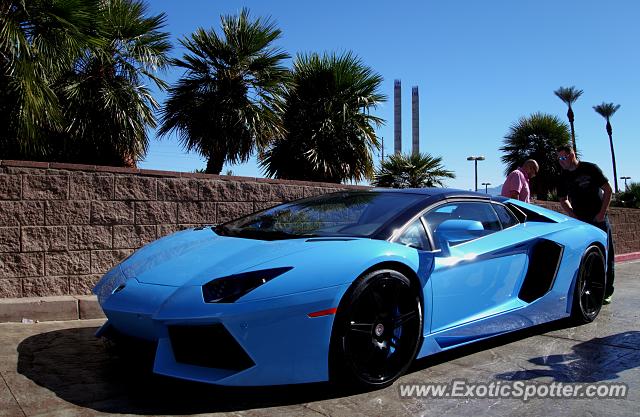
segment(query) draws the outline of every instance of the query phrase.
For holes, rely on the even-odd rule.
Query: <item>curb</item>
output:
[[[0,299],[0,323],[5,322],[22,322],[29,323],[41,321],[62,321],[84,319],[96,319],[105,317],[98,303],[96,296],[54,296],[52,297],[34,297],[22,298]]]
[[[618,263],[623,262],[627,262],[636,260],[640,259],[640,252],[631,252],[633,253],[628,253],[617,255],[615,255],[614,260],[614,262]]]

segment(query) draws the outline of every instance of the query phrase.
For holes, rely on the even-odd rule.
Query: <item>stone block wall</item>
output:
[[[144,244],[177,230],[198,225],[220,223],[289,200],[345,189],[360,189],[369,188],[348,185],[275,180],[96,166],[20,161],[0,161],[0,298],[14,298],[89,294],[96,281],[113,265]],[[640,210],[611,208],[617,254],[640,251]],[[557,203],[537,202],[555,210],[561,210]]]
[[[10,298],[89,294],[96,281],[113,265],[144,244],[178,230],[199,225],[221,223],[285,201],[350,188],[367,188],[356,186],[238,177],[67,164],[15,161],[0,161],[0,298]]]
[[[616,255],[635,252],[640,252],[640,209],[635,209],[615,207],[611,207],[608,214],[613,231],[612,232]],[[563,212],[561,205],[557,202],[537,201],[535,203],[559,212]]]

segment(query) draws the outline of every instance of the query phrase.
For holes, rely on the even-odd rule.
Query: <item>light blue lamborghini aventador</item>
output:
[[[544,208],[498,197],[456,190],[438,189],[374,190],[366,191],[344,191],[286,203],[222,225],[184,230],[146,245],[108,272],[94,289],[108,320],[99,335],[142,339],[156,343],[154,373],[222,385],[268,385],[323,381],[332,379],[355,382],[368,387],[382,387],[395,381],[415,359],[500,334],[567,317],[583,323],[592,321],[601,309],[606,277],[606,234],[597,228]]]

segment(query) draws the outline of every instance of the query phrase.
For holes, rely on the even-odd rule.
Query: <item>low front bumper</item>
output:
[[[119,333],[158,343],[153,367],[156,373],[179,378],[214,384],[256,386],[326,381],[328,377],[328,360],[333,314],[310,318],[310,313],[336,307],[347,286],[333,287],[285,296],[253,301],[224,304],[204,303],[200,286],[172,287],[139,283],[131,278],[120,291],[103,298],[101,304],[110,325]]]

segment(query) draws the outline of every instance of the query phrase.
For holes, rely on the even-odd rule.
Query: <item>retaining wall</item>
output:
[[[276,180],[83,165],[17,161],[0,161],[0,298],[38,297],[88,294],[102,274],[137,248],[160,237],[178,230],[199,225],[219,223],[290,200],[345,189],[369,188],[348,185]]]
[[[635,209],[615,207],[610,207],[608,214],[610,219],[616,255],[636,252],[640,252],[640,209]],[[535,203],[559,212],[563,212],[560,203],[556,202],[536,201]]]
[[[223,222],[289,200],[344,189],[362,189],[368,187],[239,177],[68,164],[16,161],[0,161],[0,298],[42,297],[49,296],[86,295],[104,272],[139,247],[162,236],[187,227]],[[617,254],[640,251],[640,210],[612,208],[611,213]],[[546,207],[559,210],[558,203],[545,203]]]

